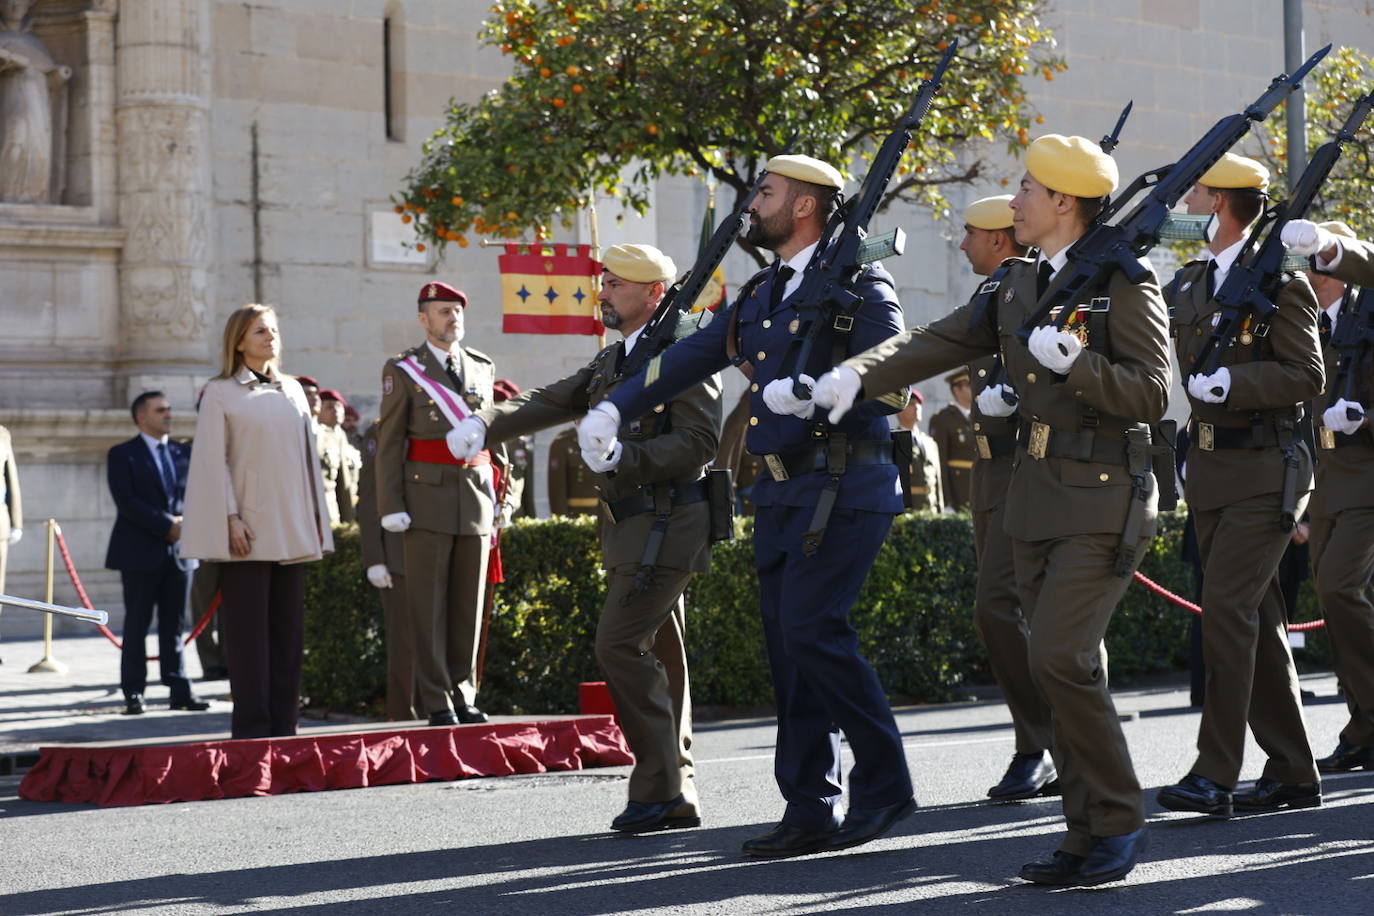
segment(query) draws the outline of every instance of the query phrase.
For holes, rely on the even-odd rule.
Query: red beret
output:
[[[423,287],[418,297],[418,303],[422,304],[429,301],[459,301],[465,309],[468,303],[467,295],[462,291],[442,282],[430,282]]]
[[[321,400],[329,400],[338,402],[346,407],[348,406],[347,402],[340,392],[334,389],[322,389],[319,393]]]
[[[360,413],[352,405],[345,404],[344,414],[346,418],[361,419]]]
[[[922,394],[919,390],[912,388],[910,391],[910,399],[914,399],[919,404],[924,404],[924,398]]]
[[[514,397],[520,394],[520,389],[518,385],[509,379],[498,379],[493,384],[493,393],[495,402],[500,402]]]
[[[303,387],[312,387],[318,389],[319,387],[317,380],[312,377],[305,375],[298,375],[296,378],[299,384]]]

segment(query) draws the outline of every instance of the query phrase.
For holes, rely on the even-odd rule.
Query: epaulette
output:
[[[472,348],[464,346],[463,349],[466,354],[474,359],[494,365],[494,360],[489,356],[482,352]]]
[[[1011,257],[1004,260],[994,272],[978,288],[970,304],[971,310],[970,330],[977,327],[995,304],[996,294],[1010,271],[1018,264],[1033,264],[1030,258]]]

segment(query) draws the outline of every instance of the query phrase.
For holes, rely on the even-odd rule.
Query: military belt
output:
[[[979,460],[986,460],[1014,455],[1017,443],[1015,435],[997,435],[975,434]]]
[[[1234,449],[1247,449],[1280,448],[1283,444],[1274,423],[1264,423],[1241,427],[1223,427],[1195,420],[1190,431],[1193,441],[1200,450],[1207,451]]]
[[[784,454],[766,454],[761,456],[774,481],[781,482],[796,476],[827,470],[827,444],[822,443]],[[883,441],[869,440],[847,443],[845,450],[845,463],[847,467],[860,466],[887,465],[895,464],[892,440]]]
[[[1025,448],[1030,458],[1041,459],[1048,457],[1067,458],[1080,461],[1129,467],[1126,444],[1122,439],[1099,435],[1091,428],[1073,431],[1056,429],[1038,421],[1020,424],[1016,437],[1017,443]]]
[[[1353,434],[1341,433],[1324,426],[1317,428],[1319,446],[1324,450],[1329,450],[1352,446],[1374,447],[1374,435],[1368,427],[1359,429]]]
[[[656,511],[654,492],[654,485],[650,484],[640,489],[630,496],[606,502],[614,520],[618,523],[635,516]],[[675,507],[705,501],[708,497],[705,477],[689,484],[669,486],[669,497],[671,506]]]

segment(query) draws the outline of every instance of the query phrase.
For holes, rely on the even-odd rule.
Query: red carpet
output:
[[[629,764],[634,761],[612,716],[583,716],[556,720],[432,728],[423,727],[339,734],[305,734],[287,738],[224,740],[172,745],[132,746],[53,746],[40,748],[40,758],[20,783],[19,796],[32,801],[91,802],[108,807],[276,794],[490,776],[500,776]]]

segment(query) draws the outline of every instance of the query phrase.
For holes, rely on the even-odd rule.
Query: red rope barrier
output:
[[[1202,615],[1203,609],[1199,606],[1185,599],[1136,571],[1133,578],[1149,591],[1186,610],[1196,615]],[[1289,624],[1288,628],[1289,632],[1303,632],[1323,628],[1327,622],[1323,619],[1303,623]]]
[[[55,531],[55,538],[70,580],[83,607],[89,610],[95,610],[80,579],[61,531]],[[183,647],[187,646],[201,634],[221,604],[222,593],[217,591],[209,607],[183,641]],[[114,646],[122,651],[122,643],[109,628],[101,624],[97,624],[98,629]],[[150,656],[147,661],[158,661],[160,656]]]

